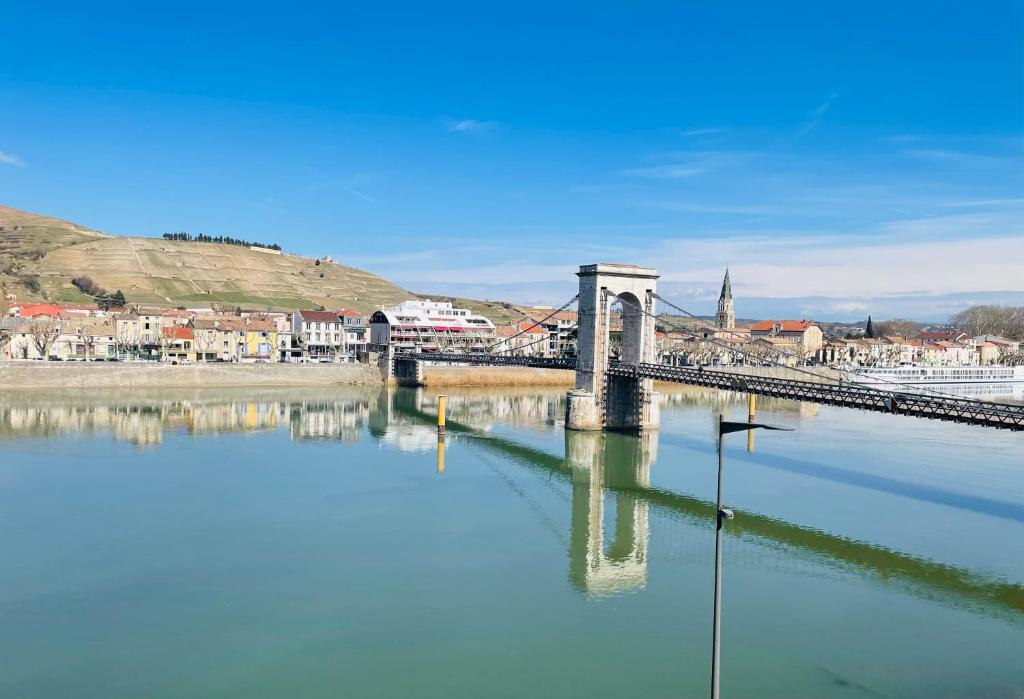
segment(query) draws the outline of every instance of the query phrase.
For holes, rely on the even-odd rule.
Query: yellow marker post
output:
[[[754,422],[756,415],[756,394],[748,394],[748,422]],[[747,453],[754,453],[754,430],[747,430]]]
[[[437,446],[437,452],[436,471],[438,475],[443,475],[445,468],[445,444],[443,436],[439,436]]]
[[[438,395],[437,426],[438,435],[442,437],[445,433],[446,407],[446,403],[447,395]]]

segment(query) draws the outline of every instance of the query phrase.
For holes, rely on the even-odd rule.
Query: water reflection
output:
[[[656,432],[636,437],[596,432],[579,432],[565,431],[566,460],[572,470],[571,521],[569,555],[569,578],[576,589],[589,594],[610,594],[644,588],[647,580],[647,549],[649,537],[648,502],[639,496],[639,489],[650,485],[650,466],[656,456],[657,440]],[[609,545],[605,545],[605,508],[608,500],[614,504],[614,526]],[[605,496],[610,489],[613,493],[609,499]]]
[[[660,443],[711,454],[715,412],[744,404],[744,395],[693,389],[665,394],[666,407],[708,406],[708,439],[650,433],[639,437],[616,434],[565,432],[562,454],[529,445],[530,433],[555,433],[560,430],[565,401],[561,391],[461,391],[448,398],[449,448],[461,442],[562,484],[568,495],[564,510],[553,519],[568,527],[567,568],[571,586],[585,595],[604,595],[640,590],[648,583],[651,540],[650,521],[654,510],[708,529],[713,521],[713,503],[692,495],[651,485],[651,471]],[[213,435],[285,430],[293,442],[329,440],[348,445],[370,437],[385,446],[407,452],[423,452],[437,474],[445,471],[445,454],[439,447],[435,426],[436,396],[426,390],[340,389],[293,389],[136,392],[132,394],[7,393],[0,397],[0,439],[56,436],[74,433],[104,435],[142,447],[158,448],[168,432],[196,438]],[[740,512],[729,532],[766,543],[783,557],[799,551],[815,560],[948,605],[1000,614],[1024,614],[1024,586],[753,512]],[[1021,521],[1024,515],[1019,506],[964,496],[954,497],[935,489],[778,456],[756,455],[761,465],[920,500]],[[758,407],[800,420],[815,419],[818,407],[765,399]]]

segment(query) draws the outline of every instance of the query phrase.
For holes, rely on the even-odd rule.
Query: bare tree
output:
[[[890,319],[892,320],[882,321],[875,323],[875,335],[881,337],[888,337],[895,336],[909,338],[916,336],[922,330],[922,325],[914,321],[903,319]]]
[[[197,361],[205,361],[205,356],[210,350],[214,349],[216,342],[216,330],[205,328],[193,328],[193,340],[197,355]]]
[[[86,361],[90,361],[90,355],[94,360],[95,356],[95,350],[97,342],[96,337],[93,333],[85,329],[79,329],[79,337],[83,347]]]
[[[126,356],[132,352],[137,352],[139,341],[138,333],[135,324],[129,323],[120,323],[114,337],[115,346],[118,357]]]
[[[49,352],[60,333],[59,326],[53,322],[42,320],[35,320],[29,326],[28,331],[32,338],[32,343],[42,359],[49,359]]]
[[[7,345],[11,343],[12,333],[10,329],[5,327],[0,327],[0,360],[2,360],[4,355],[4,350]],[[12,354],[13,352],[13,346],[12,348]]]
[[[960,330],[974,336],[987,334],[996,335],[1016,340],[1024,339],[1024,307],[1014,307],[991,305],[977,305],[968,308],[955,315],[951,318],[951,323]]]

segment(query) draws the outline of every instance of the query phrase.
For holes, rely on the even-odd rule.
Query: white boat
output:
[[[940,367],[907,365],[895,367],[844,367],[843,371],[851,382],[876,385],[885,384],[896,384],[910,386],[919,386],[949,384],[1003,384],[1024,383],[1024,366],[1002,366],[998,365],[971,367]]]

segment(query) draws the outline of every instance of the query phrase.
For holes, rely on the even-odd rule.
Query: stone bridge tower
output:
[[[568,394],[566,410],[566,428],[580,430],[642,430],[656,428],[659,421],[658,405],[651,380],[608,376],[610,337],[610,311],[617,300],[622,302],[623,325],[620,363],[628,365],[656,362],[656,347],[654,318],[656,282],[658,275],[654,269],[622,264],[601,263],[580,266],[579,277],[577,360],[575,389]]]

